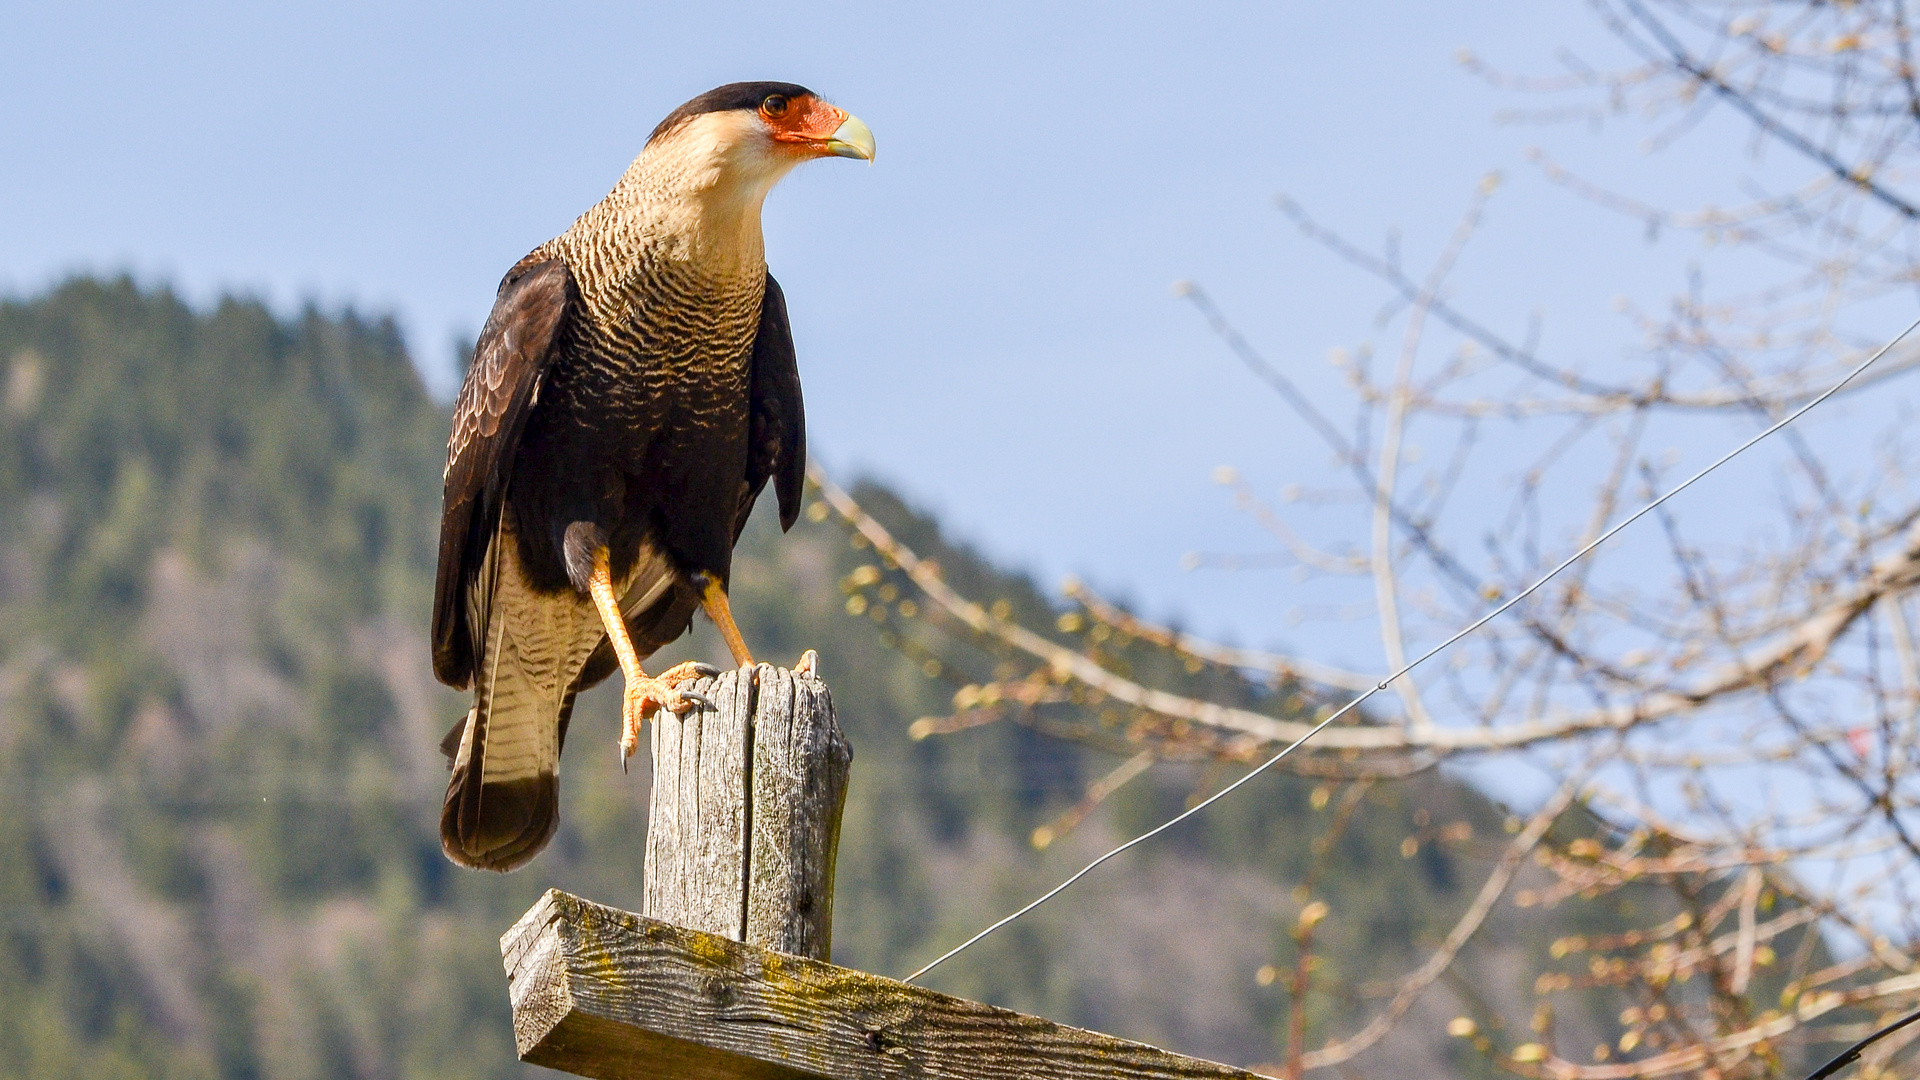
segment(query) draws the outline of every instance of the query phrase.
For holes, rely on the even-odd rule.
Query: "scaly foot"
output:
[[[702,695],[679,689],[682,684],[718,674],[718,669],[704,663],[688,661],[667,670],[656,676],[646,676],[626,681],[623,697],[623,726],[619,743],[623,773],[628,759],[637,751],[640,732],[646,720],[663,708],[682,716],[696,707],[714,709],[714,703]]]
[[[717,576],[701,572],[692,575],[693,585],[700,590],[702,606],[726,642],[737,667],[746,668],[754,665],[754,660],[732,616],[725,587]]]

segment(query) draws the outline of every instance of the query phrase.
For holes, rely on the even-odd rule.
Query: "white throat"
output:
[[[696,115],[648,145],[604,201],[581,217],[569,232],[573,234],[611,228],[659,254],[700,263],[707,272],[765,272],[761,211],[768,192],[802,159],[779,149],[755,114],[741,109]]]

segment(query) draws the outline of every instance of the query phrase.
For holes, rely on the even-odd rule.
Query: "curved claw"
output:
[[[655,677],[644,676],[627,684],[623,694],[622,731],[619,743],[623,773],[627,770],[627,758],[637,751],[640,733],[646,721],[664,709],[678,715],[685,715],[697,708],[717,712],[716,704],[703,694],[680,688],[683,683],[718,674],[718,670],[704,663],[687,662]]]

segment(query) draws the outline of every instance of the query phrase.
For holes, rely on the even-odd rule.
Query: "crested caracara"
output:
[[[504,871],[523,865],[546,845],[556,826],[559,755],[576,695],[620,668],[625,675],[621,761],[636,748],[642,722],[662,707],[680,713],[706,703],[680,686],[713,668],[689,663],[649,677],[640,663],[688,629],[695,608],[704,608],[741,666],[753,662],[726,602],[732,548],[762,487],[773,481],[783,528],[795,521],[802,494],[804,439],[801,391],[784,300],[764,261],[760,208],[770,189],[795,165],[818,156],[873,158],[874,141],[866,125],[796,84],[732,83],[695,98],[665,117],[611,193],[506,273],[455,404],[446,467],[432,633],[434,670],[441,682],[474,692],[474,705],[445,741],[453,769],[441,819],[442,848],[457,864]]]

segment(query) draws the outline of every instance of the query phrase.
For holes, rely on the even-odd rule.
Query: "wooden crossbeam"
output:
[[[527,1062],[602,1080],[887,1080],[926,1077],[1008,1080],[1172,1080],[1176,1078],[1257,1079],[1252,1073],[924,989],[909,984],[668,924],[551,889],[504,937],[501,944],[509,979],[518,1053]]]

